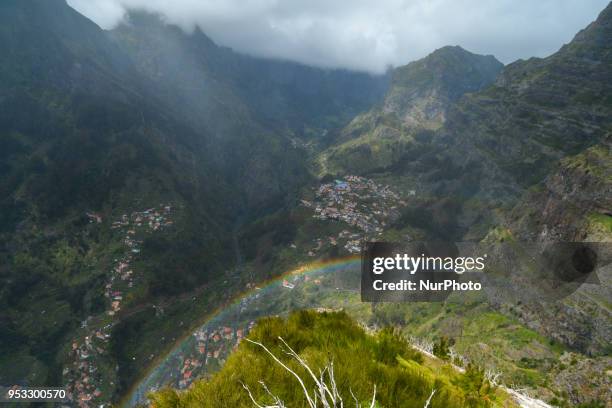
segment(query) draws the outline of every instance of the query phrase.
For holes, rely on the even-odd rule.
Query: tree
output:
[[[433,349],[433,354],[439,358],[445,360],[450,360],[450,349],[455,343],[454,339],[450,338],[450,339],[445,336],[442,336],[437,343],[434,344]]]

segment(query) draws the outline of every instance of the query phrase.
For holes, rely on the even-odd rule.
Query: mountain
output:
[[[342,258],[366,236],[360,227],[382,214],[379,239],[502,240],[610,240],[610,175],[612,6],[551,57],[516,62],[504,67],[491,56],[479,56],[457,47],[446,47],[383,76],[309,67],[291,62],[253,58],[217,45],[199,28],[188,34],[153,14],[133,11],[117,28],[106,32],[68,6],[64,0],[4,0],[0,7],[0,209],[0,384],[63,385],[89,405],[116,402],[150,366],[200,319],[233,300],[235,294],[320,258]],[[529,304],[470,305],[471,334],[491,325],[493,332],[471,350],[514,370],[515,378],[541,390],[551,386],[545,370],[563,370],[556,360],[570,350],[581,359],[559,377],[555,390],[578,378],[573,396],[556,396],[575,404],[608,397],[585,389],[585,378],[605,365],[609,342],[609,275],[598,270],[601,285],[588,287],[549,308],[539,300]],[[349,224],[316,215],[311,203],[323,204],[327,182],[351,173],[368,176],[349,180],[359,189],[347,204],[366,222]],[[417,305],[405,313],[371,309],[380,321],[400,322],[405,333],[415,328],[443,333],[454,317],[453,305]],[[397,381],[448,380],[410,363],[419,380],[399,369],[396,360],[369,364],[397,375]],[[464,396],[458,376],[438,398]],[[372,339],[339,317],[361,346]],[[492,344],[503,329],[506,353]],[[300,324],[317,321],[323,326],[334,321],[307,316]],[[239,355],[258,359],[245,344],[240,346]],[[298,330],[272,318],[272,328]],[[324,350],[326,345],[312,342],[313,349]],[[227,371],[214,380],[225,384]],[[287,308],[301,304],[290,298]]]
[[[177,236],[189,245],[176,242],[177,237],[170,234],[156,242],[159,248],[151,258],[157,258],[157,267],[143,272],[139,294],[133,297],[135,303],[189,289],[214,277],[222,257],[232,255],[230,241],[231,190],[222,176],[211,164],[201,134],[178,119],[156,95],[150,83],[140,75],[128,56],[109,40],[102,30],[59,0],[11,1],[0,4],[0,43],[3,49],[0,73],[0,192],[0,275],[3,282],[0,299],[0,356],[0,379],[1,383],[61,384],[63,347],[70,343],[78,327],[89,317],[103,314],[106,307],[105,286],[123,238],[111,230],[111,224],[122,216],[166,203],[178,209],[174,221],[182,232]],[[209,263],[209,270],[194,266]],[[144,240],[143,246],[152,245],[152,240]]]
[[[338,126],[379,100],[387,89],[386,77],[342,70],[324,70],[286,61],[256,58],[237,53],[228,48],[218,46],[197,27],[188,35],[177,27],[164,22],[160,16],[141,12],[131,12],[126,21],[109,33],[116,42],[127,50],[144,73],[173,90],[183,92],[192,91],[198,98],[189,101],[200,106],[206,102],[212,104],[215,95],[231,92],[243,102],[251,112],[253,118],[265,125],[288,129],[298,136],[314,136],[310,132],[321,132]]]
[[[3,284],[0,290],[0,383],[61,384],[78,371],[63,370],[71,367],[74,350],[65,345],[78,344],[101,330],[116,342],[106,341],[95,368],[112,376],[102,387],[109,400],[120,387],[128,387],[143,365],[131,357],[148,348],[143,336],[155,344],[156,351],[173,343],[169,333],[185,330],[182,321],[191,313],[201,313],[186,292],[210,290],[199,308],[215,308],[235,290],[242,289],[241,254],[235,243],[238,231],[264,215],[280,211],[295,200],[293,193],[311,178],[306,169],[306,144],[345,124],[353,113],[370,106],[386,86],[386,78],[348,72],[320,70],[286,62],[257,60],[214,45],[200,30],[188,35],[159,21],[158,17],[134,12],[129,23],[107,33],[69,7],[64,0],[7,0],[0,5],[0,128],[0,274]],[[177,316],[163,324],[148,317],[153,305]],[[232,281],[220,291],[216,285],[223,285],[231,271]]]
[[[110,39],[130,57],[140,74],[156,84],[161,93],[159,97],[180,108],[180,115],[185,122],[211,136],[206,140],[211,160],[224,174],[233,176],[229,183],[239,185],[246,192],[247,208],[251,205],[262,209],[275,203],[294,185],[304,182],[305,170],[299,166],[303,161],[300,149],[313,143],[324,142],[328,133],[343,125],[357,113],[369,107],[379,99],[386,88],[386,77],[336,70],[323,70],[288,62],[260,59],[238,54],[227,48],[217,46],[197,27],[192,34],[187,34],[177,27],[165,23],[159,15],[131,11],[126,21],[108,33]]]
[[[459,100],[464,94],[479,91],[492,83],[504,66],[492,56],[483,56],[471,53],[458,46],[448,47],[438,49],[426,57],[402,67],[395,69],[392,76],[391,87],[385,98],[382,109],[383,113],[395,113],[406,127],[428,128],[437,129],[444,123],[446,114],[451,105]]]
[[[572,41],[547,58],[532,58],[526,61],[518,61],[505,67],[493,85],[484,91],[470,95],[460,102],[449,116],[443,136],[449,140],[449,147],[454,148],[463,158],[462,162],[485,159],[491,165],[490,174],[497,170],[505,175],[508,182],[507,189],[525,187],[541,181],[551,170],[555,163],[564,156],[576,154],[600,141],[611,131],[611,71],[612,6],[608,5],[595,21],[576,35]]]
[[[344,138],[319,156],[320,174],[330,173],[340,177],[350,172],[362,173],[413,193],[406,208],[379,239],[403,237],[478,241],[491,238],[540,243],[555,242],[610,241],[610,136],[612,132],[611,78],[612,72],[612,5],[608,5],[593,23],[577,34],[571,42],[549,57],[518,61],[502,68],[497,77],[489,76],[490,85],[456,98],[444,111],[443,121],[433,127],[427,122],[408,124],[392,110],[386,115],[381,107],[357,118],[343,131]],[[603,299],[609,297],[609,275],[604,263],[598,270],[602,285],[588,285],[567,299],[547,305],[537,300],[530,305],[523,305],[522,322],[545,335],[584,353],[596,355],[605,354],[609,340],[609,311]],[[414,95],[422,92],[414,75],[410,76],[412,87],[398,88],[394,79],[385,99],[415,101]],[[415,112],[413,105],[409,104],[396,112]],[[364,118],[377,118],[377,125],[369,124]],[[406,68],[423,65],[430,55],[420,64],[409,64]],[[517,305],[500,305],[506,309]]]
[[[365,173],[393,166],[414,143],[415,139],[439,128],[444,125],[448,111],[464,94],[478,91],[493,83],[503,65],[492,56],[482,56],[471,53],[457,46],[449,47],[439,49],[422,59],[396,69],[392,71],[390,86],[381,105],[353,119],[349,125],[344,128],[336,144],[322,154],[319,160],[321,174],[342,172]]]
[[[541,183],[548,174],[554,170],[560,159],[577,154],[603,140],[612,132],[611,75],[612,4],[608,6],[594,22],[577,34],[571,42],[549,57],[516,62],[504,68],[495,84],[482,92],[470,95],[461,101],[450,114],[445,128],[441,133],[441,142],[452,157],[450,161],[463,175],[463,186],[453,194],[470,194],[479,200],[480,209],[490,209],[515,203],[528,187]]]
[[[403,214],[379,240],[387,237],[436,238],[476,241],[492,239],[518,245],[537,245],[543,247],[554,242],[610,242],[610,180],[611,169],[610,144],[612,109],[610,102],[612,11],[612,4],[605,8],[593,23],[577,34],[571,42],[549,57],[516,62],[504,67],[491,85],[479,91],[466,94],[447,109],[444,124],[435,130],[427,129],[417,131],[416,142],[401,155],[393,158],[395,165],[371,168],[371,162],[389,163],[385,153],[372,149],[372,158],[354,160],[349,170],[338,166],[340,176],[346,171],[366,171],[368,176],[396,186],[405,185],[416,192]],[[609,249],[603,244],[597,247],[596,282],[587,282],[574,292],[554,301],[539,298],[499,299],[489,303],[497,312],[518,319],[523,325],[576,353],[590,356],[589,362],[567,372],[563,364],[551,371],[551,381],[558,394],[555,399],[577,405],[609,400],[609,393],[601,391],[601,385],[588,386],[597,368],[609,365],[610,321],[609,307],[610,287]],[[508,292],[528,292],[530,288],[517,282]],[[334,149],[360,142],[357,138],[346,141]],[[437,315],[433,312],[423,316],[424,321]],[[416,326],[406,323],[408,332]]]
[[[495,229],[491,236],[503,236],[505,240],[546,244],[550,242],[610,242],[612,235],[612,216],[609,211],[612,206],[612,152],[609,138],[575,155],[563,158],[555,170],[540,184],[524,193],[516,205],[506,214],[504,223]],[[603,243],[598,249],[597,280],[581,285],[579,289],[557,302],[544,302],[534,298],[532,302],[523,302],[520,309],[520,316],[526,324],[537,329],[547,336],[589,355],[604,355],[608,352],[610,335],[610,315],[604,300],[612,297],[612,276],[609,269],[610,251]]]
[[[227,48],[217,46],[197,27],[192,34],[187,34],[177,27],[167,24],[157,15],[140,12],[131,12],[126,21],[107,34],[115,44],[129,55],[140,74],[156,84],[161,91],[160,97],[181,108],[180,114],[185,122],[211,136],[207,142],[207,149],[212,152],[211,158],[224,174],[232,175],[231,185],[239,184],[246,193],[247,204],[264,208],[277,202],[290,186],[305,182],[301,148],[326,138],[326,134],[341,126],[358,112],[367,108],[380,98],[386,87],[385,77],[336,70],[323,70],[288,62],[260,59],[238,54]]]
[[[444,231],[454,230],[455,238],[479,239],[487,234],[489,226],[501,221],[498,210],[511,208],[527,188],[541,182],[563,157],[574,155],[601,141],[611,132],[610,75],[611,6],[608,6],[593,23],[576,35],[571,42],[549,57],[518,61],[503,68],[489,86],[463,95],[444,110],[443,121],[432,127],[429,122],[411,122],[412,128],[406,128],[405,121],[393,111],[386,114],[380,109],[358,117],[343,130],[343,136],[337,143],[321,153],[317,160],[320,175],[353,173],[370,174],[390,173],[396,178],[408,178],[420,192],[421,205],[428,208],[432,224],[445,225]],[[404,94],[407,101],[413,101],[413,88],[392,87],[384,99],[401,100],[397,95]],[[441,212],[435,209],[441,203],[448,203]],[[445,220],[450,217],[454,220],[452,228]],[[413,80],[415,89],[419,89],[418,80]],[[450,49],[442,49],[443,54],[448,54]]]
[[[560,242],[575,242],[579,241],[594,242],[606,241],[609,237],[612,216],[609,211],[612,206],[612,140],[608,138],[576,155],[564,157],[552,173],[545,178],[543,183],[525,193],[520,201],[510,212],[506,226],[519,241],[537,241],[550,240]]]

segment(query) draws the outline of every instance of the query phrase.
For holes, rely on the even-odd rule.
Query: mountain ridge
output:
[[[448,112],[457,101],[466,94],[480,90],[493,82],[503,65],[492,56],[483,56],[471,53],[458,46],[438,49],[422,59],[394,69],[391,75],[391,83],[382,103],[371,110],[359,115],[344,128],[333,146],[318,157],[319,174],[349,172],[361,174],[392,167],[414,148],[416,138],[430,139],[430,134],[443,127]]]
[[[612,3],[595,21],[551,57],[516,62],[504,67],[491,56],[479,56],[457,47],[445,47],[386,76],[314,68],[290,62],[249,57],[217,45],[199,28],[188,34],[150,14],[133,12],[126,22],[107,32],[71,9],[64,0],[7,1],[0,3],[0,43],[7,52],[0,55],[0,273],[4,285],[0,290],[0,383],[58,384],[78,370],[70,359],[104,328],[111,337],[97,361],[105,380],[99,382],[109,400],[121,396],[155,354],[169,348],[176,336],[185,332],[194,314],[204,314],[228,301],[234,293],[309,261],[328,240],[335,247],[316,256],[338,257],[344,251],[333,238],[345,226],[339,222],[327,227],[306,208],[316,186],[352,173],[370,176],[367,186],[394,185],[406,198],[406,208],[394,208],[382,238],[466,240],[507,237],[508,230],[525,240],[608,238],[609,234],[609,203],[601,194],[608,182],[609,136],[612,131],[612,28]],[[609,335],[602,303],[588,298],[601,289],[583,292],[558,308],[560,321],[546,324],[554,315],[524,306],[523,324],[539,323],[533,328],[581,353],[603,354]],[[123,260],[129,259],[134,286],[113,287],[127,275]]]
[[[7,51],[0,56],[0,193],[0,276],[5,283],[0,292],[0,328],[3,334],[0,345],[0,382],[35,385],[62,384],[70,353],[65,346],[82,340],[88,321],[113,328],[108,335],[124,341],[106,345],[105,354],[99,358],[99,367],[118,367],[102,386],[109,400],[130,386],[143,361],[132,361],[132,344],[139,341],[138,352],[147,349],[140,338],[145,334],[156,340],[156,349],[171,345],[171,331],[181,331],[180,317],[162,325],[149,317],[150,307],[194,289],[220,286],[232,272],[232,284],[222,292],[228,295],[243,284],[242,279],[259,279],[233,266],[241,257],[235,249],[236,234],[253,220],[292,205],[295,199],[291,194],[310,178],[304,167],[305,150],[298,137],[308,140],[314,136],[300,128],[312,126],[318,137],[320,129],[331,129],[344,120],[332,116],[350,116],[360,92],[347,100],[338,86],[323,91],[341,102],[328,118],[321,118],[321,110],[286,121],[271,120],[259,114],[254,98],[237,91],[236,77],[207,78],[200,54],[188,51],[182,58],[192,66],[191,77],[177,76],[173,81],[191,85],[204,78],[215,94],[206,94],[208,88],[172,89],[144,72],[136,53],[61,1],[34,0],[26,2],[10,0],[0,3],[0,42]],[[171,228],[142,237],[131,254],[146,253],[133,265],[134,287],[119,279],[109,282],[126,243],[135,244],[114,228],[135,214],[159,207],[172,209]],[[289,75],[289,85],[305,71],[312,78],[341,78],[345,75],[283,63],[279,69]],[[206,46],[234,61],[259,64],[264,71],[268,63],[232,55],[213,45],[201,31],[189,46]],[[192,300],[169,302],[168,311],[182,317],[194,312]],[[123,300],[113,306],[105,286],[120,283]],[[167,51],[189,37],[175,31]],[[225,65],[223,59],[213,73],[219,77]],[[32,324],[43,311],[46,315],[43,324]],[[125,316],[110,309],[120,304]],[[378,79],[371,80],[373,98]],[[356,104],[369,104],[369,96]],[[152,219],[151,230],[159,227]]]

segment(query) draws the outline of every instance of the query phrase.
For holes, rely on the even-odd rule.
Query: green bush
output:
[[[407,342],[393,329],[385,329],[370,335],[343,312],[335,313],[317,313],[313,311],[299,311],[293,313],[287,318],[271,317],[260,320],[255,328],[249,335],[249,339],[263,344],[277,357],[303,378],[309,391],[313,389],[314,383],[295,359],[285,353],[280,337],[317,373],[331,361],[333,365],[337,387],[347,406],[352,403],[351,390],[364,406],[368,406],[375,385],[377,404],[382,407],[423,407],[432,390],[436,389],[430,407],[487,407],[490,401],[483,397],[489,395],[491,388],[487,388],[481,371],[468,370],[468,374],[440,374],[423,364],[423,356],[411,348]],[[295,378],[276,362],[258,345],[243,341],[229,358],[223,368],[209,379],[196,381],[191,388],[183,392],[167,389],[151,394],[150,399],[154,408],[182,407],[253,407],[243,384],[247,385],[258,402],[263,405],[274,402],[258,382],[263,381],[272,393],[280,398],[289,407],[307,407],[301,387]]]
[[[450,349],[455,343],[454,339],[450,339],[444,336],[443,336],[437,341],[439,342],[434,343],[433,350],[433,354],[439,358],[446,360],[450,360]]]

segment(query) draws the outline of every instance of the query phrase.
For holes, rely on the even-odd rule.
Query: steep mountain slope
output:
[[[190,159],[180,156],[191,151],[202,152],[201,137],[177,121],[151,93],[125,54],[108,41],[100,29],[68,7],[62,1],[36,2],[19,2],[9,1],[2,4],[3,31],[1,40],[7,52],[2,54],[2,108],[3,141],[6,147],[2,151],[4,160],[13,155],[26,155],[36,163],[31,173],[21,171],[22,183],[48,189],[49,197],[30,197],[29,203],[37,206],[36,213],[41,216],[60,216],[69,212],[72,206],[97,205],[109,194],[109,184],[120,185],[125,180],[118,180],[112,176],[129,177],[130,173],[145,165],[152,171],[160,163],[149,163],[139,155],[146,156],[145,152],[135,149],[129,163],[120,161],[128,158],[112,154],[112,148],[120,148],[120,143],[141,145],[152,155],[149,160],[167,161],[166,165]],[[87,172],[77,164],[94,168],[103,164],[95,162],[105,155],[112,161],[104,164],[108,171]],[[72,177],[81,179],[64,179],[61,184],[40,178],[54,177]],[[54,174],[53,166],[65,166],[66,174]],[[21,196],[27,195],[29,188],[21,186]],[[16,165],[23,165],[27,160],[11,160]],[[7,167],[6,171],[19,173],[15,167]],[[78,196],[71,196],[72,191],[61,191],[69,188]],[[17,189],[17,179],[10,188]]]
[[[238,54],[226,48],[218,47],[198,28],[191,34],[186,34],[177,27],[165,24],[159,16],[133,11],[126,22],[108,34],[130,56],[139,70],[162,89],[163,98],[181,107],[181,114],[185,121],[214,136],[208,141],[208,148],[214,152],[215,163],[227,174],[233,175],[232,184],[240,184],[247,192],[247,200],[263,207],[274,202],[287,191],[287,186],[303,182],[304,170],[298,167],[303,162],[300,148],[314,141],[324,141],[326,133],[337,128],[358,112],[368,107],[377,100],[385,89],[385,78],[335,70],[327,71],[287,62],[258,59]]]
[[[447,139],[449,148],[456,150],[462,158],[459,162],[465,164],[472,160],[485,161],[487,174],[502,173],[509,184],[506,189],[520,188],[541,181],[559,159],[567,155],[576,154],[606,137],[612,131],[612,68],[612,5],[609,5],[592,24],[577,34],[571,42],[549,57],[542,59],[535,58],[511,64],[504,69],[493,86],[481,92],[466,97],[449,116],[444,135]]]
[[[483,91],[464,98],[450,114],[445,128],[440,132],[439,141],[448,153],[448,161],[460,176],[454,186],[445,185],[446,192],[458,196],[471,196],[473,212],[463,221],[466,227],[474,222],[477,212],[492,214],[497,208],[514,203],[527,187],[542,181],[562,157],[576,154],[608,137],[612,131],[612,81],[612,5],[608,5],[594,22],[575,36],[574,40],[549,57],[516,62],[505,68],[493,86]],[[484,229],[474,230],[473,235],[483,235]]]
[[[57,353],[67,343],[74,328],[87,317],[103,312],[105,307],[104,287],[114,250],[122,238],[110,232],[111,222],[122,214],[166,203],[181,209],[174,218],[189,246],[164,245],[152,256],[167,259],[173,253],[172,269],[159,269],[151,275],[143,274],[138,299],[190,288],[209,279],[219,267],[218,262],[229,251],[222,244],[230,238],[227,225],[232,209],[215,201],[221,197],[231,203],[226,182],[208,162],[202,136],[180,122],[151,91],[148,83],[140,77],[127,56],[107,39],[103,31],[59,0],[41,1],[4,1],[0,6],[2,57],[0,76],[0,193],[0,273],[2,280],[0,303],[1,346],[0,381],[4,384],[26,381],[32,384],[61,384],[61,370]],[[177,271],[183,271],[173,278],[174,288],[163,285]],[[94,213],[95,225],[88,224],[87,213]],[[209,270],[193,267],[210,261]]]
[[[143,366],[132,357],[147,346],[129,349],[146,335],[159,346],[160,333],[180,332],[183,316],[193,312],[193,302],[184,308],[184,292],[210,287],[223,282],[240,257],[234,238],[241,224],[293,201],[290,193],[307,181],[304,148],[293,139],[296,134],[307,140],[313,136],[303,129],[329,129],[370,102],[385,79],[337,71],[324,71],[288,63],[260,61],[217,47],[199,31],[190,36],[146,16],[109,34],[70,8],[63,0],[6,1],[0,5],[0,126],[0,279],[0,383],[60,384],[80,372],[70,359],[79,344],[96,335],[107,341],[94,368],[106,378],[103,387],[108,401],[119,386],[127,386]],[[147,317],[152,305],[167,305],[176,318],[161,323]],[[198,307],[216,308],[223,298],[210,293]],[[343,90],[366,77],[366,88],[352,94]],[[248,77],[261,78],[249,88],[238,83]],[[223,289],[222,296],[230,296],[237,278]],[[314,103],[323,94],[331,105]],[[323,84],[318,90],[306,84],[310,81]],[[260,87],[271,93],[257,98]],[[119,339],[111,345],[105,335]],[[285,112],[275,109],[286,104]]]
[[[612,138],[609,137],[603,141],[574,156],[564,158],[542,184],[528,191],[508,216],[507,226],[515,238],[522,241],[543,241],[574,242],[578,241],[595,242],[603,242],[612,240],[610,227],[612,202]]]
[[[493,302],[495,308],[518,319],[526,326],[578,353],[588,356],[577,363],[576,357],[565,355],[550,374],[552,388],[557,390],[558,400],[566,400],[571,404],[586,404],[592,401],[609,401],[612,396],[605,377],[600,374],[610,363],[610,344],[612,340],[612,316],[609,301],[612,297],[612,246],[612,217],[609,212],[612,207],[612,148],[609,137],[576,155],[564,157],[543,182],[527,190],[512,209],[504,213],[501,224],[492,230],[486,239],[501,240],[510,244],[547,246],[553,243],[569,243],[568,250],[576,250],[579,242],[594,250],[595,258],[593,277],[580,285],[574,285],[574,290],[564,292],[560,284],[556,294],[554,286],[541,296],[522,296],[517,294],[529,292],[529,288],[517,283],[508,289],[505,294]]]
[[[385,77],[334,70],[323,70],[288,62],[259,59],[237,54],[231,50],[217,46],[198,28],[191,34],[186,34],[177,27],[165,24],[157,15],[133,12],[126,22],[108,34],[129,54],[140,71],[164,90],[164,97],[179,106],[186,121],[197,128],[204,129],[214,137],[208,142],[218,164],[229,174],[235,174],[234,183],[242,184],[252,195],[267,196],[270,204],[286,186],[297,183],[295,178],[304,175],[298,166],[303,156],[301,148],[326,141],[328,133],[332,133],[357,113],[370,107],[382,94],[386,85]],[[266,163],[274,163],[274,167],[266,167]]]
[[[369,114],[356,119],[344,130],[345,138],[321,154],[318,160],[321,174],[345,174],[349,172],[386,174],[397,180],[408,179],[419,189],[422,206],[427,207],[433,224],[445,224],[432,210],[437,203],[453,201],[440,217],[453,217],[455,225],[453,234],[458,238],[479,239],[487,234],[490,225],[501,220],[497,218],[499,208],[511,208],[526,188],[543,180],[561,158],[576,154],[600,141],[612,132],[611,75],[612,5],[609,5],[592,24],[575,36],[574,40],[549,57],[516,62],[504,68],[493,84],[479,91],[466,94],[446,109],[442,126],[424,123],[409,130],[394,112]],[[412,91],[405,88],[406,100],[411,100]],[[386,98],[398,92],[392,87]]]
[[[402,67],[396,68],[392,73],[391,83],[381,106],[358,116],[343,130],[338,140],[339,144],[322,153],[319,161],[321,174],[347,172],[364,173],[393,167],[406,151],[410,150],[419,136],[427,138],[426,133],[440,128],[445,123],[448,110],[466,93],[479,91],[493,82],[503,65],[492,56],[482,56],[473,54],[457,46],[438,49],[426,57]]]
[[[504,236],[506,240],[543,243],[554,242],[612,242],[612,219],[610,212],[612,205],[612,152],[609,138],[577,155],[564,158],[542,184],[526,192],[516,206],[507,214],[505,222],[493,232],[493,236]],[[541,302],[540,298],[525,303],[518,309],[523,320],[549,337],[590,355],[600,355],[609,352],[609,345],[612,338],[610,308],[607,299],[612,298],[612,276],[609,263],[610,257],[610,245],[602,245],[598,247],[597,279],[581,285],[580,289],[557,302]]]
[[[142,12],[131,11],[125,22],[110,32],[110,36],[135,57],[135,62],[150,76],[160,81],[171,81],[170,85],[181,85],[177,90],[184,91],[191,87],[210,103],[215,93],[221,93],[221,88],[238,95],[253,113],[253,117],[259,122],[291,130],[298,136],[310,136],[307,131],[320,131],[338,126],[363,110],[367,109],[381,98],[386,90],[387,80],[384,76],[374,76],[362,73],[339,70],[323,70],[290,62],[257,58],[235,53],[231,49],[218,46],[197,27],[190,34],[186,34],[176,26],[169,25],[159,16]]]
[[[168,103],[183,123],[188,124],[201,135],[201,140],[209,154],[206,159],[242,194],[241,210],[247,212],[253,207],[264,209],[268,206],[272,206],[295,185],[303,182],[306,175],[299,152],[288,137],[277,130],[264,126],[220,68],[226,58],[223,52],[199,30],[189,37],[176,27],[167,26],[155,15],[136,13],[131,16],[130,23],[122,25],[108,35],[130,58],[141,75],[152,82],[158,97]]]
[[[482,56],[471,53],[458,46],[452,47],[448,46],[437,50],[424,58],[394,70],[390,89],[386,96],[382,109],[383,113],[396,113],[405,126],[423,128],[438,128],[444,123],[446,114],[451,105],[459,100],[464,94],[479,91],[493,82],[501,70],[503,65],[492,56]]]

